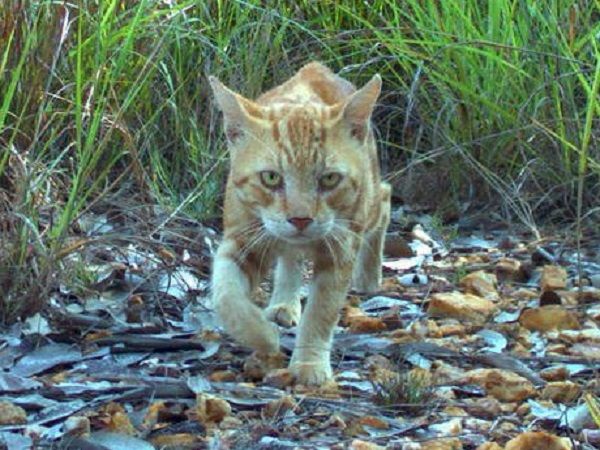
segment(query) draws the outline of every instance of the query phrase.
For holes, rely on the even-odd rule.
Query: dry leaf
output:
[[[0,401],[0,425],[14,425],[27,423],[27,415],[25,410],[19,406],[7,401]]]
[[[113,432],[132,436],[138,433],[132,424],[123,406],[115,402],[111,402],[101,408],[99,412],[100,414],[99,420],[104,423],[107,430]]]
[[[207,394],[201,393],[196,395],[196,413],[199,422],[206,426],[221,422],[225,417],[231,414],[231,406],[226,400]]]
[[[373,333],[383,331],[387,329],[385,322],[379,317],[361,316],[353,316],[348,319],[349,325],[349,331],[353,333]]]
[[[289,411],[293,410],[297,408],[297,404],[292,396],[287,395],[275,400],[274,400],[269,403],[263,408],[262,413],[263,417],[266,418],[282,417]]]
[[[294,376],[288,368],[281,369],[276,369],[269,372],[265,375],[264,380],[264,384],[271,386],[281,389],[290,386],[294,383]]]

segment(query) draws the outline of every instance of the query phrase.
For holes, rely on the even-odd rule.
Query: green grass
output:
[[[596,0],[563,1],[551,0],[447,1],[423,0],[354,2],[185,0],[181,1],[83,0],[71,2],[4,0],[0,5],[0,204],[2,221],[13,225],[2,228],[1,265],[17,270],[38,265],[40,286],[46,286],[68,252],[72,225],[80,214],[101,204],[111,195],[160,206],[170,215],[185,214],[201,219],[218,216],[224,178],[227,168],[219,116],[212,101],[206,75],[213,74],[250,98],[288,77],[307,61],[319,59],[359,85],[378,71],[384,78],[384,93],[375,117],[382,141],[382,161],[397,193],[409,201],[418,201],[418,196],[431,191],[440,209],[459,204],[467,199],[505,207],[509,214],[532,227],[550,211],[561,211],[561,217],[581,216],[598,200],[600,164],[598,149],[600,104],[597,96],[598,38],[600,31],[600,2]],[[20,315],[19,295],[15,295],[5,318]],[[424,175],[435,178],[439,191],[427,188]],[[6,281],[5,292],[18,289]]]

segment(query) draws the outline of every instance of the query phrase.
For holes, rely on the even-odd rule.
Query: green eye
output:
[[[281,187],[283,183],[282,176],[278,173],[274,171],[263,171],[259,173],[262,182],[267,188],[272,189],[277,189]]]
[[[342,175],[336,172],[332,172],[322,176],[319,180],[319,187],[324,190],[329,190],[333,189],[340,183],[342,179]]]

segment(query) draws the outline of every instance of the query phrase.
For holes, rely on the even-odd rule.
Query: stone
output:
[[[496,276],[498,281],[515,281],[520,282],[524,281],[525,277],[525,272],[523,268],[522,263],[518,260],[511,258],[500,258],[496,264],[495,271]]]
[[[519,402],[535,395],[536,391],[534,387],[530,381],[510,371],[497,369],[475,369],[466,373],[460,380],[463,384],[476,384],[485,389],[488,394],[503,402]]]
[[[507,443],[504,450],[571,450],[571,445],[559,437],[545,432],[527,432],[519,435]]]
[[[523,310],[519,318],[519,323],[524,327],[532,331],[546,332],[556,330],[579,329],[580,325],[575,313],[566,309],[559,305],[548,305],[537,308],[532,308]]]
[[[582,389],[579,385],[570,381],[559,381],[555,382],[551,382],[546,385],[542,391],[541,398],[545,400],[551,400],[556,403],[570,403],[576,400],[580,396]]]
[[[480,270],[471,273],[465,276],[460,280],[459,285],[468,293],[491,300],[498,300],[499,296],[496,288],[497,284],[497,279],[496,275]]]
[[[543,267],[540,282],[540,287],[542,291],[557,290],[561,290],[567,288],[567,271],[562,267],[554,265],[547,265]]]
[[[433,316],[447,317],[451,317],[459,319],[465,319],[477,322],[484,322],[496,309],[495,304],[490,300],[470,294],[463,294],[457,291],[447,293],[437,293],[432,295],[429,300],[428,313]]]

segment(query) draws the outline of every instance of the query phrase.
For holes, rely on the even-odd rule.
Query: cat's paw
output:
[[[352,288],[354,291],[369,294],[378,293],[381,289],[381,276],[379,275],[367,276],[363,275],[354,279],[352,283]]]
[[[288,328],[299,324],[301,315],[301,305],[299,301],[291,303],[282,303],[269,306],[266,310],[267,318],[281,326]]]
[[[329,362],[323,361],[310,361],[308,362],[302,362],[292,363],[289,368],[291,373],[294,375],[297,383],[304,385],[320,386],[333,378],[333,373]]]

